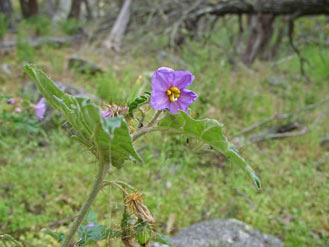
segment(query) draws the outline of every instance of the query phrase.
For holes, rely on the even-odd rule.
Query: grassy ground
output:
[[[161,135],[156,133],[139,143],[145,166],[128,163],[120,170],[112,169],[109,178],[127,182],[145,192],[145,201],[156,218],[161,230],[165,233],[168,222],[174,219],[171,234],[198,221],[214,218],[237,218],[263,232],[277,236],[284,241],[286,247],[307,246],[327,246],[329,242],[329,217],[328,182],[329,155],[319,144],[322,136],[329,132],[328,114],[315,124],[306,135],[278,140],[270,140],[255,144],[245,144],[240,151],[253,166],[263,183],[263,191],[256,191],[249,179],[237,168],[212,151],[182,137]],[[47,47],[32,52],[36,63],[40,66],[55,80],[70,82],[85,88],[91,93],[97,94],[97,89],[109,83],[114,90],[108,93],[108,100],[124,94],[119,100],[124,101],[128,96],[139,75],[143,75],[143,88],[150,89],[149,73],[162,66],[189,69],[197,77],[192,87],[200,96],[192,108],[195,116],[199,118],[208,117],[217,119],[225,124],[225,130],[231,137],[244,128],[278,113],[295,111],[324,98],[329,94],[328,53],[320,53],[312,46],[305,50],[312,66],[307,69],[310,78],[306,80],[300,77],[298,61],[296,57],[281,63],[256,63],[252,71],[244,67],[231,68],[220,49],[211,46],[203,47],[199,43],[191,42],[177,54],[184,62],[166,56],[160,62],[156,50],[145,56],[144,51],[136,48],[127,55],[109,57],[86,49],[76,50],[69,48],[58,49]],[[0,233],[9,233],[19,239],[27,246],[55,246],[53,241],[39,230],[52,224],[65,231],[72,218],[81,205],[91,184],[96,168],[93,157],[77,143],[70,139],[69,134],[60,127],[47,129],[38,134],[21,132],[9,133],[2,129],[0,143]],[[106,188],[100,194],[94,206],[100,221],[106,224],[118,224],[122,209],[122,194],[115,189]],[[13,73],[2,80],[1,93],[16,95],[20,86],[29,79],[23,74],[18,53],[0,57],[0,63],[12,64]],[[67,58],[74,53],[84,55],[107,70],[105,75],[96,77],[80,76],[67,70]],[[310,126],[325,107],[320,107],[294,117],[303,125]],[[290,122],[272,121],[267,127]]]

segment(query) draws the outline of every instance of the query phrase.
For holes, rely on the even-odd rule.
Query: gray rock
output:
[[[73,69],[82,74],[89,74],[93,75],[99,73],[103,73],[103,70],[98,66],[90,62],[83,58],[76,55],[73,55],[69,60],[68,65],[69,69]]]
[[[7,63],[3,63],[1,66],[1,67],[2,73],[3,71],[6,75],[10,75],[12,72],[12,67],[11,65]]]
[[[184,229],[178,234],[170,238],[170,241],[174,247],[282,247],[283,243],[278,238],[264,234],[254,229],[242,222],[234,219],[216,219],[195,224],[190,227]],[[153,246],[166,246],[157,244]]]
[[[287,84],[287,83],[284,77],[282,76],[277,77],[273,76],[268,78],[265,81],[265,83],[271,86],[278,87],[286,88]]]

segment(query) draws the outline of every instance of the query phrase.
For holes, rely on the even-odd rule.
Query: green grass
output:
[[[243,155],[255,169],[263,183],[263,191],[257,191],[248,177],[233,164],[226,162],[217,154],[191,140],[187,143],[186,138],[155,133],[138,143],[145,162],[144,166],[128,162],[121,170],[112,169],[108,178],[127,182],[145,193],[145,201],[155,217],[160,229],[164,232],[170,215],[175,217],[173,233],[198,221],[214,218],[237,218],[266,233],[279,237],[287,247],[304,246],[324,246],[329,237],[329,202],[327,194],[329,189],[328,174],[329,165],[328,154],[319,146],[320,138],[329,131],[328,119],[323,118],[307,135],[242,146]],[[0,199],[0,233],[10,233],[27,246],[55,246],[53,241],[39,230],[61,220],[70,221],[81,205],[92,182],[96,169],[95,159],[82,146],[69,138],[69,133],[61,129],[51,129],[42,134],[28,134],[2,135],[0,142]],[[242,129],[277,113],[294,111],[327,97],[329,93],[327,67],[310,46],[304,51],[317,70],[310,70],[309,81],[298,77],[298,58],[293,59],[276,67],[271,63],[255,63],[253,74],[243,68],[233,69],[222,55],[222,49],[210,44],[204,47],[195,42],[189,42],[182,51],[177,52],[189,66],[196,79],[192,87],[200,96],[192,108],[195,116],[214,118],[224,123],[226,132],[233,135]],[[117,88],[103,97],[109,101],[119,94],[122,102],[127,101],[139,75],[143,75],[146,90],[150,89],[148,73],[163,65],[179,69],[178,64],[168,58],[160,63],[153,52],[146,56],[137,52],[114,61],[104,56],[87,51],[81,53],[106,68],[106,74],[93,78],[79,76],[68,71],[66,67],[67,57],[73,52],[68,48],[56,49],[48,47],[35,51],[35,61],[54,79],[77,84],[86,88],[89,92],[102,95],[102,85],[107,90],[111,84]],[[105,224],[119,224],[122,208],[122,195],[117,189],[107,187],[100,194],[94,206],[101,222]],[[320,107],[313,111],[301,114],[297,120],[309,126],[324,108]],[[273,86],[267,82],[269,77],[282,77],[283,84]],[[17,57],[4,57],[3,61],[18,61]],[[18,79],[14,76],[3,84],[7,85]],[[15,64],[14,70],[21,74],[22,69]],[[67,223],[57,229],[67,231]],[[25,76],[17,82],[26,81]],[[277,125],[281,122],[274,122],[269,125]],[[6,85],[1,92],[8,91]],[[284,220],[291,217],[290,223]]]

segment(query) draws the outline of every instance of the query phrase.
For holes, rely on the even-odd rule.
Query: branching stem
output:
[[[160,127],[152,127],[153,125],[157,120],[160,115],[161,115],[162,111],[157,111],[153,116],[151,120],[142,128],[136,131],[132,134],[132,141],[134,141],[145,134],[150,132],[157,131],[163,129]]]
[[[104,186],[107,185],[113,185],[120,189],[127,197],[129,194],[121,185],[114,181],[109,181],[105,180],[104,183],[105,183]]]
[[[134,141],[138,139],[140,137],[146,134],[146,133],[150,133],[151,132],[163,130],[165,128],[159,127],[151,127],[147,128],[145,127],[137,131],[132,134],[132,141]]]
[[[163,111],[157,111],[153,116],[151,120],[145,125],[145,128],[148,128],[152,126],[158,118],[162,112]]]

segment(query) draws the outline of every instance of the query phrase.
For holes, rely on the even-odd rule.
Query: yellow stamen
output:
[[[177,97],[176,99],[174,94],[172,94],[172,96],[171,94],[169,98],[171,102],[176,102],[177,101]]]
[[[180,96],[180,90],[176,87],[172,87],[168,90],[166,91],[168,92],[166,92],[169,97],[170,101],[172,102],[176,102],[177,100]]]
[[[174,93],[180,94],[180,90],[176,87],[171,87],[170,90],[171,91]]]

